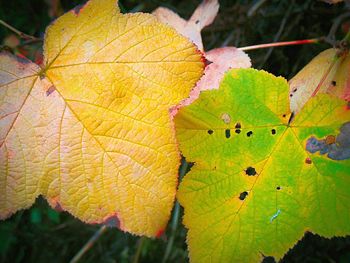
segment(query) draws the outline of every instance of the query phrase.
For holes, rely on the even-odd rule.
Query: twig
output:
[[[178,224],[179,217],[180,213],[180,206],[178,202],[179,201],[176,201],[174,209],[174,211],[171,224],[171,232],[170,237],[168,241],[164,256],[163,255],[162,263],[166,263],[168,259],[173,246],[174,241]],[[188,163],[183,159],[179,174],[180,180],[182,179],[186,172],[188,167]]]
[[[313,44],[321,42],[324,38],[320,37],[320,38],[309,39],[301,40],[290,41],[280,42],[271,43],[255,45],[238,48],[239,50],[246,51],[260,49],[274,47],[285,46],[296,45],[309,44]]]
[[[24,33],[20,31],[8,24],[2,20],[0,18],[0,24],[4,26],[18,35],[22,38],[26,40],[28,40],[43,41],[40,39],[35,37]]]
[[[103,225],[99,230],[95,232],[95,233],[88,241],[79,251],[72,259],[70,262],[71,263],[77,263],[81,258],[94,244],[103,233],[107,230],[107,226],[105,225]]]

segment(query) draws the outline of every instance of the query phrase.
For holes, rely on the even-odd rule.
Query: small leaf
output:
[[[194,12],[189,21],[184,20],[174,12],[166,8],[161,7],[156,9],[153,13],[160,21],[171,26],[177,30],[181,34],[189,38],[192,42],[198,46],[199,50],[203,51],[203,45],[201,35],[201,30],[205,27],[211,24],[214,20],[217,14],[219,9],[219,5],[218,0],[204,0],[197,8]]]
[[[344,155],[340,158],[333,152],[350,151],[350,144],[348,140],[350,133],[350,111],[345,101],[327,94],[320,94],[310,99],[299,113],[293,118],[289,109],[289,88],[285,80],[262,71],[250,69],[231,70],[227,73],[218,90],[205,91],[201,93],[200,98],[191,105],[181,109],[175,119],[177,134],[183,156],[195,164],[179,186],[178,199],[185,209],[184,223],[189,230],[187,238],[191,262],[261,262],[263,255],[273,256],[278,260],[301,238],[306,230],[328,237],[350,235],[349,219],[350,215],[350,155]],[[311,144],[311,138],[316,138],[317,144]]]

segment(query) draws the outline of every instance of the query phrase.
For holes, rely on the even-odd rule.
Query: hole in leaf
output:
[[[288,95],[291,97],[293,97],[293,94]]]
[[[279,186],[277,186],[276,189],[279,190],[282,188]]]
[[[272,135],[275,135],[276,134],[276,130],[274,129],[271,130]]]
[[[236,129],[240,129],[241,128],[241,124],[239,122],[237,123],[236,123],[235,127]]]
[[[255,168],[253,167],[249,167],[245,170],[247,171],[245,171],[248,176],[253,176],[257,174]]]
[[[240,129],[236,129],[235,132],[235,133],[240,134],[241,132],[241,130]]]
[[[252,133],[254,132],[251,131],[247,132],[247,137],[251,137],[250,136],[254,134]]]
[[[282,117],[285,118],[286,116],[286,114],[283,114]]]
[[[209,135],[213,134],[213,130],[209,130],[207,131]]]
[[[297,88],[296,88],[292,91],[295,92],[297,91]]]
[[[230,129],[226,129],[225,132],[225,137],[227,138],[231,138],[229,137],[231,136]]]
[[[196,19],[195,24],[197,24],[201,21],[197,20]]]
[[[246,197],[248,194],[248,193],[249,192],[245,191],[241,193],[240,192],[239,199],[243,201]]]

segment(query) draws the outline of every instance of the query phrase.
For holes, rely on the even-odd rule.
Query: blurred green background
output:
[[[238,1],[220,0],[220,12],[212,25],[204,29],[202,33],[205,50],[223,46],[231,46],[242,47],[257,44],[328,36],[328,39],[341,40],[350,27],[350,2],[332,5],[316,0],[276,0]],[[101,226],[86,225],[65,212],[59,213],[49,207],[44,199],[40,197],[31,209],[19,212],[7,220],[0,222],[0,262],[69,262],[84,245],[90,237],[96,233]],[[140,238],[109,228],[84,255],[79,262],[188,262],[185,238],[187,232],[181,224],[182,209],[177,208],[176,213],[172,217],[167,230],[165,238],[159,239]],[[80,0],[0,0],[0,18],[21,31],[39,38],[43,37],[47,25],[57,17],[76,6],[85,2]],[[322,50],[331,47],[330,42],[310,45],[282,47],[249,51],[254,67],[264,69],[276,75],[281,75],[289,79]],[[281,262],[350,262],[350,237],[327,239],[308,233],[297,245],[287,253]],[[168,7],[188,19],[200,1],[196,0],[165,1],[147,0],[121,0],[119,4],[123,12],[150,12],[159,6]],[[0,38],[1,48],[25,55],[33,60],[39,61],[42,43],[20,40],[11,31],[0,25]],[[274,262],[273,258],[266,255],[264,262]],[[170,253],[164,257],[167,246]],[[173,246],[169,246],[170,239],[174,240]],[[259,8],[253,9],[261,4]]]

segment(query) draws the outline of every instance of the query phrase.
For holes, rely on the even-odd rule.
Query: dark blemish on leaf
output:
[[[332,80],[334,81],[331,82],[333,86],[337,86],[335,85],[337,84],[336,81]]]
[[[279,186],[277,186],[276,189],[279,190],[282,188]]]
[[[213,130],[209,130],[207,131],[209,135],[213,134]]]
[[[53,93],[56,89],[55,90],[55,86],[50,86],[46,92],[46,96],[48,96]]]
[[[346,122],[348,123],[343,124],[340,129],[340,133],[335,137],[334,135],[329,135],[323,139],[318,139],[312,136],[307,140],[306,145],[306,150],[313,154],[318,152],[322,155],[327,154],[327,157],[334,160],[343,160],[350,159],[350,122]]]
[[[214,166],[213,170],[216,170],[217,168],[218,167]]]
[[[241,193],[240,192],[239,199],[243,201],[246,197],[248,194],[248,193],[249,192],[245,191]]]
[[[272,129],[271,132],[272,135],[275,135],[276,134],[276,130],[274,129]]]
[[[282,117],[285,118],[286,116],[286,114],[283,114]]]
[[[225,137],[227,138],[231,138],[229,137],[231,136],[230,129],[226,129],[225,132]]]
[[[196,19],[195,24],[197,24],[201,21],[197,20]]]
[[[295,92],[297,91],[297,88],[296,88],[292,91]]]
[[[241,124],[240,123],[236,123],[235,127],[236,129],[240,129],[241,128]]]
[[[81,10],[84,6],[83,4],[76,6],[73,10],[75,15],[78,15],[79,14]]]
[[[253,176],[257,174],[255,168],[253,167],[248,167],[245,171],[245,173],[249,176]]]
[[[291,97],[293,97],[293,94],[288,95]]]
[[[240,129],[236,129],[235,132],[235,133],[240,134],[241,132],[241,130]]]
[[[115,227],[120,228],[120,221],[117,215],[118,214],[114,214],[111,216],[106,218],[103,223],[104,224],[108,227]]]
[[[208,60],[205,58],[204,59],[204,63],[205,67],[213,63],[212,61]]]
[[[288,121],[288,124],[290,124],[294,118],[294,112],[292,112]]]
[[[310,158],[306,158],[305,161],[306,164],[312,164],[312,160]]]
[[[249,137],[253,135],[253,133],[254,132],[251,131],[247,132],[246,136],[247,134],[247,137]]]

